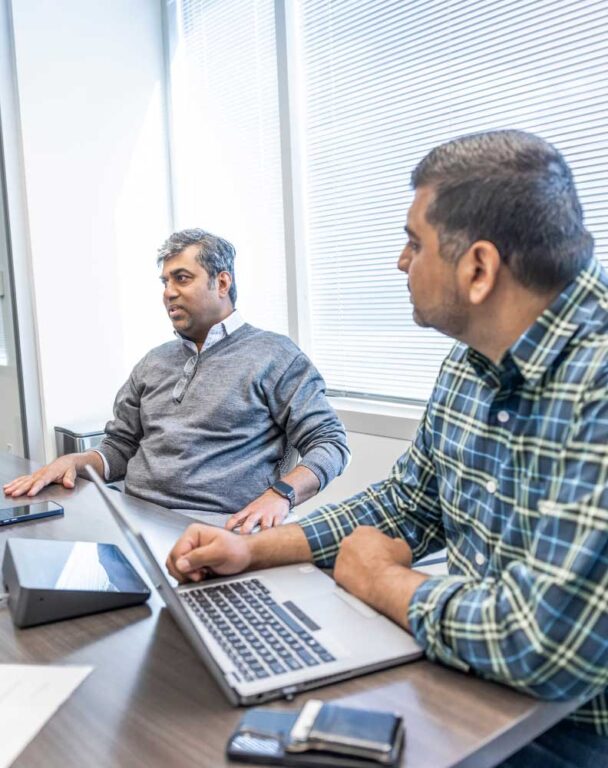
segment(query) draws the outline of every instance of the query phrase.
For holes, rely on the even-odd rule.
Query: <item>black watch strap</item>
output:
[[[282,480],[277,480],[271,487],[271,489],[281,496],[285,498],[289,501],[289,505],[290,511],[295,505],[296,497],[294,488],[290,485]]]

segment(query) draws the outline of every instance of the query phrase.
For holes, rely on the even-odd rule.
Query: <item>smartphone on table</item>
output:
[[[63,507],[52,501],[39,502],[31,503],[0,509],[0,526],[10,525],[23,522],[57,516],[61,516],[65,513]]]

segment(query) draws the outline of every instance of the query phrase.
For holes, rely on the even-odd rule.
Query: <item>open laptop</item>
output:
[[[109,491],[95,471],[87,466],[88,472],[117,523],[162,597],[174,619],[231,704],[248,705],[282,697],[291,697],[298,692],[409,661],[423,655],[420,647],[407,632],[336,585],[334,581],[315,566],[306,563],[250,572],[174,588],[163,568],[157,562],[145,538],[120,507],[120,496]]]

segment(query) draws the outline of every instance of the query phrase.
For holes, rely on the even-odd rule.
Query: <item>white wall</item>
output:
[[[13,0],[12,9],[31,254],[17,253],[14,258],[31,258],[31,265],[47,458],[54,455],[53,426],[93,421],[102,424],[110,413],[114,395],[136,360],[151,347],[170,338],[170,326],[162,308],[155,259],[156,249],[170,231],[167,153],[162,97],[163,61],[161,3],[150,0],[25,0]]]

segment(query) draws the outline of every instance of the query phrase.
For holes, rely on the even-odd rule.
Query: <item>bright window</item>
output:
[[[284,333],[287,329],[286,279],[275,34],[273,0],[180,0],[169,5],[176,28],[171,40],[174,47],[171,63],[171,123],[175,210],[175,221],[177,229],[201,227],[231,241],[237,249],[236,268],[238,307],[250,323]]]
[[[409,172],[434,145],[461,134],[487,129],[518,128],[535,132],[557,145],[571,164],[599,257],[608,264],[607,182],[608,178],[608,17],[605,0],[520,0],[470,0],[286,0],[290,14],[290,85],[298,100],[297,125],[290,126],[300,151],[295,199],[301,201],[300,220],[304,222],[297,251],[306,260],[309,351],[332,391],[340,394],[396,400],[427,400],[440,363],[453,342],[433,331],[420,329],[412,321],[405,277],[396,271],[396,260],[404,242],[403,226],[411,197]],[[268,311],[253,321],[284,332],[286,323],[284,249],[284,224],[292,213],[282,211],[276,44],[272,0],[181,0],[181,44],[189,56],[187,67],[173,76],[173,91],[191,89],[173,118],[177,163],[178,218],[238,233],[240,290],[256,270],[269,276]]]

